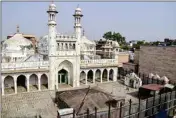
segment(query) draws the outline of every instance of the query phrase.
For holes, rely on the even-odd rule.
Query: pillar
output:
[[[41,91],[41,74],[38,74],[38,90]]]
[[[14,84],[15,94],[17,94],[17,76],[12,77],[14,78]]]
[[[102,82],[103,70],[101,70],[100,80],[101,84]]]
[[[112,70],[114,71],[113,76],[113,81],[117,81],[117,74],[118,70],[119,69],[115,68]]]
[[[2,91],[2,95],[4,95],[4,79],[3,77],[1,84],[2,82],[2,89],[1,87]]]
[[[27,84],[27,92],[31,91],[30,90],[29,81],[29,75],[26,76]]]
[[[109,69],[107,69],[107,80],[109,83]]]

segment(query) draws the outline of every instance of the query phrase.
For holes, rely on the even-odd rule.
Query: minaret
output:
[[[81,27],[82,29],[81,23],[81,19],[83,16],[81,12],[81,8],[77,7],[75,10],[75,14],[73,15],[75,19],[74,29],[76,37],[79,43],[81,36]]]
[[[56,5],[52,3],[49,6],[49,10],[47,12],[49,16],[48,23],[48,30],[49,28],[48,37],[48,48],[49,64],[49,84],[48,82],[49,88],[50,90],[54,90],[55,86],[55,75],[54,71],[55,67],[54,68],[55,56],[57,47],[56,38],[56,14],[58,13],[56,9]]]

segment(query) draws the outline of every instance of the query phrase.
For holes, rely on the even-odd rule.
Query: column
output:
[[[31,91],[30,90],[29,81],[29,75],[26,76],[27,84],[27,92]]]
[[[70,43],[68,43],[68,50],[70,50]]]
[[[93,84],[95,84],[95,70],[93,70]]]
[[[41,91],[41,74],[38,74],[38,90]]]
[[[115,68],[112,70],[114,71],[113,76],[113,81],[117,81],[117,70],[119,69]]]
[[[86,73],[85,83],[87,86],[87,70]]]
[[[101,84],[102,82],[103,70],[101,70],[101,74],[100,76]]]
[[[14,84],[15,94],[17,94],[17,76],[14,76]]]
[[[1,87],[2,91],[2,95],[4,95],[4,77],[2,80],[2,89]]]
[[[109,69],[107,69],[107,80],[109,83]]]

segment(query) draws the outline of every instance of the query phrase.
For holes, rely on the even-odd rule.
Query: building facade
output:
[[[82,30],[81,21],[83,16],[81,8],[76,8],[75,12],[73,16],[75,20],[74,27],[74,31],[73,35],[69,36],[64,34],[57,33],[56,28],[57,25],[56,20],[57,11],[56,9],[56,5],[52,3],[49,5],[48,14],[48,35],[43,36],[38,43],[38,53],[33,53],[24,55],[19,53],[20,60],[16,61],[5,61],[7,60],[1,62],[2,68],[2,95],[11,94],[16,94],[20,92],[40,91],[45,89],[54,90],[59,90],[62,85],[66,85],[70,87],[76,87],[93,84],[112,81],[117,81],[117,76],[119,63],[118,62],[118,47],[114,46],[112,50],[112,57],[108,59],[104,59],[97,55],[96,54],[96,46],[95,42],[87,39],[86,36],[82,35]],[[19,33],[18,33],[10,38],[13,39],[8,39],[3,42],[2,48],[8,51],[12,48],[10,44],[13,44],[13,51],[18,46],[18,51],[11,52],[11,55],[17,55],[16,52],[23,51],[23,47],[25,47],[32,44],[26,41],[28,40]],[[26,42],[22,48],[21,43],[16,43],[20,40]],[[4,47],[6,43],[10,49]],[[6,55],[5,50],[2,54]],[[14,45],[13,41],[16,41],[15,45]],[[32,48],[25,52],[32,50]]]

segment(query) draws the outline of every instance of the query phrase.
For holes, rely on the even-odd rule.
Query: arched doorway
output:
[[[62,70],[58,71],[58,83],[61,84],[68,84],[69,83],[68,80],[68,71],[64,70],[66,69],[60,69]]]
[[[110,69],[109,74],[109,81],[113,81],[114,72],[113,69]]]
[[[27,86],[26,88],[27,84],[27,81],[25,76],[23,75],[21,75],[17,77],[17,91],[20,92],[26,92],[27,90]]]
[[[29,78],[30,91],[34,91],[38,90],[38,76],[36,74],[32,74]]]
[[[15,92],[14,87],[14,78],[12,76],[8,76],[4,78],[4,90],[5,94],[11,94]]]
[[[44,75],[41,75],[41,81],[40,79],[41,85],[41,89],[48,89],[48,78],[46,74],[42,74]]]
[[[93,83],[93,71],[91,70],[89,70],[87,74],[87,82]]]
[[[80,74],[80,84],[86,84],[86,74],[83,70]]]
[[[102,76],[102,81],[107,81],[107,69],[104,69]]]
[[[98,68],[95,73],[95,83],[96,81],[99,82],[101,81],[101,72]]]
[[[73,71],[73,65],[70,61],[66,60],[65,60],[59,64],[58,69],[57,75],[58,79],[58,83],[59,87],[71,87],[68,85],[73,85],[74,74]]]

